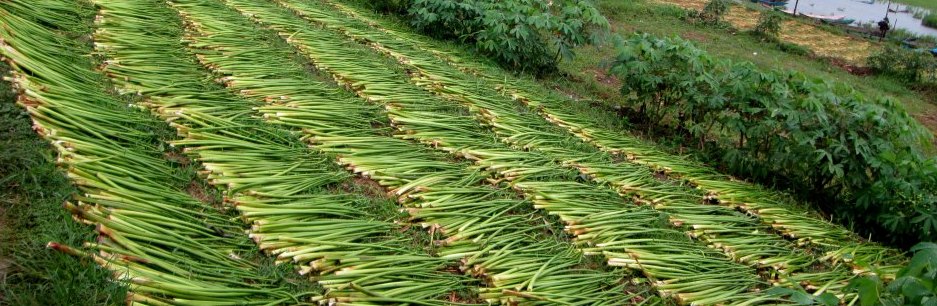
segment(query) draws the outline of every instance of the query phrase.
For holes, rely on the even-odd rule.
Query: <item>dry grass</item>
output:
[[[693,0],[656,0],[661,3],[669,4],[681,7],[688,9],[697,10],[701,10],[706,6],[707,1]]]
[[[810,48],[813,51],[818,55],[825,57],[841,58],[853,64],[862,65],[866,59],[872,54],[873,50],[880,48],[880,46],[866,40],[840,35],[834,34],[814,26],[795,21],[787,21],[782,26],[781,39],[793,43]]]
[[[760,12],[755,11],[745,8],[736,6],[732,6],[729,11],[724,17],[725,20],[731,24],[736,28],[746,30],[754,28],[757,24],[760,16]]]

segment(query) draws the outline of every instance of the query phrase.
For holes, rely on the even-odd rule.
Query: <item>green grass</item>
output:
[[[62,203],[77,191],[54,164],[55,155],[50,146],[31,130],[31,123],[24,111],[16,105],[8,83],[0,81],[0,305],[74,305],[79,302],[83,305],[118,305],[124,303],[124,290],[123,286],[109,280],[110,273],[91,262],[48,249],[44,245],[51,240],[78,247],[87,241],[94,241],[94,235],[91,228],[73,221],[69,213],[62,207]]]
[[[910,113],[923,116],[937,116],[937,108],[933,98],[913,90],[899,81],[884,77],[854,75],[826,60],[812,58],[783,51],[778,44],[766,41],[747,33],[695,24],[684,20],[685,11],[676,7],[653,4],[643,1],[598,0],[597,4],[611,23],[613,32],[627,38],[635,32],[644,32],[662,36],[679,36],[693,41],[701,48],[715,56],[738,61],[749,61],[764,69],[779,68],[800,71],[806,74],[826,80],[850,84],[866,95],[891,97],[902,104]],[[605,68],[616,55],[612,43],[578,48],[575,60],[563,63],[562,69],[567,77],[552,77],[547,80],[550,85],[561,88],[571,95],[583,98],[599,98],[617,104],[622,102],[615,79],[605,75]],[[937,122],[922,120],[924,124],[937,132]]]
[[[933,28],[937,28],[937,12],[926,15],[923,19],[923,24],[926,26]]]
[[[915,6],[917,7],[931,10],[932,13],[937,13],[937,1],[931,0],[898,0],[894,2]]]

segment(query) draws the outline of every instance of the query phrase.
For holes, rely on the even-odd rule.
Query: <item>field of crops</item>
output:
[[[58,164],[81,191],[64,206],[81,222],[95,226],[100,238],[78,247],[49,243],[52,248],[96,262],[130,287],[128,300],[143,305],[260,305],[293,304],[354,305],[607,305],[638,304],[753,305],[791,302],[768,291],[770,287],[802,288],[817,296],[828,293],[848,304],[857,298],[843,289],[854,277],[876,274],[888,280],[907,259],[898,251],[871,243],[792,201],[788,195],[725,176],[706,166],[667,153],[619,129],[616,124],[565,110],[568,98],[527,79],[514,76],[447,45],[400,29],[398,25],[339,0],[47,0],[4,0],[0,2],[0,54],[13,69],[7,77],[34,123],[33,129],[58,150]],[[198,163],[200,181],[220,191],[221,201],[209,201],[191,192],[179,168],[186,163]],[[260,263],[268,259],[314,281],[318,287],[294,287]],[[178,133],[174,139],[158,139],[152,131],[169,128]]]

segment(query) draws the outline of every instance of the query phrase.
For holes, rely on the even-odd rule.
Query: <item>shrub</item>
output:
[[[755,28],[751,31],[755,34],[764,38],[767,38],[773,41],[777,41],[781,30],[781,25],[782,17],[778,13],[771,11],[766,12],[762,13]]]
[[[906,243],[937,238],[937,161],[926,158],[922,148],[931,146],[932,135],[912,117],[893,102],[885,99],[868,99],[849,87],[830,83],[794,72],[780,71],[763,72],[750,63],[735,63],[716,60],[687,41],[678,38],[661,39],[639,34],[624,43],[612,69],[623,81],[622,94],[634,98],[633,106],[641,109],[650,120],[665,127],[681,130],[696,143],[713,144],[702,148],[709,157],[733,172],[767,183],[788,186],[821,203],[842,221],[856,225],[860,231],[886,234],[897,242]]]
[[[481,52],[489,54],[502,63],[515,69],[538,72],[553,71],[561,59],[574,56],[573,48],[584,44],[595,43],[601,39],[608,28],[608,22],[592,4],[582,0],[557,0],[553,1],[523,0],[502,1],[498,0],[414,0],[409,10],[412,24],[418,28],[437,37],[454,38],[473,43]]]
[[[886,46],[881,52],[874,54],[868,58],[868,65],[873,71],[877,73],[891,76],[910,83],[937,83],[937,59],[927,52],[909,49],[893,46]]]
[[[724,15],[729,11],[731,3],[730,0],[711,0],[703,9],[700,13],[700,18],[705,22],[714,24],[722,22]]]

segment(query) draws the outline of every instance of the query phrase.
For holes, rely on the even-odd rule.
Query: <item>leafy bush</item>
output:
[[[762,13],[755,27],[752,31],[756,35],[773,40],[777,40],[779,36],[781,29],[781,25],[782,17],[778,13],[771,11],[766,12]]]
[[[792,188],[815,200],[844,222],[857,225],[859,230],[882,234],[905,243],[937,238],[937,161],[926,159],[922,147],[931,146],[932,135],[896,104],[886,99],[868,99],[847,86],[830,84],[795,72],[779,71],[762,72],[750,63],[734,63],[716,60],[687,41],[678,38],[662,39],[638,34],[623,44],[612,69],[623,81],[622,94],[633,98],[634,105],[654,124],[682,131],[715,161],[734,172],[770,184],[778,184]]]
[[[711,0],[703,9],[700,13],[700,18],[704,21],[708,23],[713,23],[713,24],[722,22],[724,15],[729,11],[731,3],[730,0]]]
[[[928,27],[935,28],[937,28],[937,14],[929,14],[923,18],[922,23],[924,25]]]
[[[412,24],[418,28],[437,37],[454,38],[473,43],[481,51],[491,55],[501,62],[516,69],[539,72],[554,70],[558,62],[563,58],[570,58],[574,55],[573,48],[581,45],[598,42],[609,26],[608,22],[592,4],[582,0],[560,0],[550,1],[528,0],[415,0],[409,9]]]
[[[869,67],[877,73],[883,74],[895,77],[907,82],[914,83],[937,83],[937,59],[927,52],[908,49],[892,46],[888,46],[880,52],[869,57],[868,62]]]

